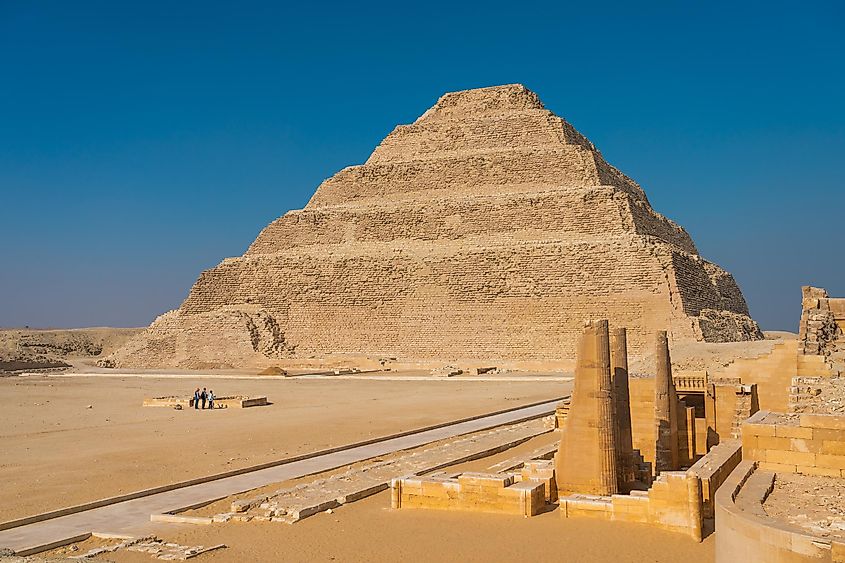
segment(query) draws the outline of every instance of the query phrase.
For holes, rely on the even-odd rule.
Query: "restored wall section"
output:
[[[454,479],[435,477],[408,477],[392,480],[391,485],[391,509],[412,508],[439,509],[500,513],[527,516],[533,516],[539,513],[545,505],[545,486],[542,482],[530,481],[515,483],[513,476],[475,473],[465,473]]]
[[[845,477],[845,416],[813,414],[789,415],[760,411],[743,424],[742,433],[743,455],[744,459],[756,460],[761,469],[781,472],[838,477]]]
[[[702,538],[702,522],[700,481],[695,475],[688,472],[667,471],[662,473],[647,492],[635,491],[630,495],[614,495],[607,497],[601,497],[585,495],[572,495],[559,498],[561,517],[587,517],[646,524],[669,531],[686,534],[700,542]]]
[[[778,412],[786,412],[789,408],[789,396],[792,379],[797,374],[797,340],[789,340],[774,344],[770,353],[754,358],[745,358],[737,359],[724,369],[713,373],[713,379],[737,379],[746,384],[757,384],[760,409]]]
[[[715,518],[715,496],[716,492],[742,460],[742,446],[740,440],[726,440],[715,446],[692,466],[689,471],[695,474],[701,480],[702,506],[702,514],[704,518]]]

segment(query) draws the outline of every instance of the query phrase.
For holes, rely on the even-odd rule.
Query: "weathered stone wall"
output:
[[[511,240],[561,239],[565,240],[602,239],[615,235],[639,234],[653,236],[661,242],[668,242],[686,252],[696,253],[695,246],[685,231],[664,217],[655,213],[645,205],[610,187],[599,186],[507,194],[478,194],[408,200],[397,203],[374,202],[368,205],[343,205],[289,212],[266,227],[248,250],[246,254],[274,254],[296,247],[314,245],[344,245],[372,242],[392,242],[403,245],[408,239],[437,241],[443,244],[464,240],[471,243],[473,238],[483,238],[486,244]],[[491,224],[497,227],[491,232]]]
[[[177,366],[193,357],[208,362],[236,365],[250,356],[247,320],[259,310],[276,320],[284,347],[265,347],[261,357],[274,358],[332,353],[369,354],[418,358],[487,358],[558,359],[572,353],[585,318],[608,315],[631,329],[630,349],[641,350],[649,327],[672,315],[662,267],[656,258],[646,272],[636,253],[626,252],[625,239],[613,245],[581,244],[529,244],[478,250],[465,249],[457,254],[438,256],[374,251],[363,254],[288,254],[232,260],[204,273],[181,308],[163,323],[155,323],[144,339],[151,347],[137,357],[167,358]],[[590,264],[599,275],[590,299],[578,294],[585,281],[579,269],[559,269],[563,262]],[[678,323],[677,334],[694,337],[687,323]],[[554,322],[537,323],[535,319],[558,319]],[[202,349],[204,356],[190,353]]]
[[[395,195],[419,191],[434,191],[445,195],[457,189],[473,189],[491,186],[502,188],[511,184],[539,184],[549,186],[598,186],[604,184],[595,163],[593,153],[577,145],[561,145],[554,148],[515,148],[505,152],[487,152],[434,159],[347,167],[322,183],[306,208],[311,209],[373,198],[390,199]],[[639,196],[638,189],[623,184],[617,187]]]
[[[348,167],[322,183],[304,210],[290,212],[265,228],[244,256],[227,260],[203,273],[179,310],[159,320],[112,359],[117,366],[253,366],[281,358],[317,358],[329,355],[394,356],[406,359],[446,359],[561,360],[572,356],[583,320],[601,317],[628,328],[630,351],[637,353],[653,330],[668,329],[672,339],[739,340],[761,336],[731,275],[699,258],[691,238],[682,228],[652,210],[641,187],[604,161],[592,144],[561,118],[544,109],[536,95],[518,84],[447,94],[413,124],[396,127],[364,165]]]
[[[845,321],[845,299],[836,299],[830,298],[824,289],[805,285],[802,289],[802,312],[799,329],[800,354],[805,355],[835,356],[840,347],[845,351],[845,344],[841,343]],[[840,358],[835,357],[829,359],[835,361]]]

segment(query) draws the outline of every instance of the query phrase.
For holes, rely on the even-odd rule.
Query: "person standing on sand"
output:
[[[208,395],[208,408],[213,410],[214,406],[214,401],[215,397],[213,391],[214,390],[209,390]]]
[[[202,407],[203,411],[206,407],[207,395],[207,391],[205,387],[202,390],[200,397],[201,399]]]
[[[196,388],[194,395],[193,401],[193,405],[195,409],[199,409],[200,393],[200,389]]]

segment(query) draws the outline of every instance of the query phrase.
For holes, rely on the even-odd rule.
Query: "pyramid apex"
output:
[[[545,108],[537,95],[520,83],[478,88],[446,93],[440,97],[436,104],[422,115],[420,120],[435,117],[445,117],[488,114],[506,111],[535,110],[541,110]]]

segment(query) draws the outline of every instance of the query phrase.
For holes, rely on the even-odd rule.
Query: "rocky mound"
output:
[[[112,353],[132,337],[139,333],[142,329],[93,328],[89,329],[44,330],[30,329],[0,329],[0,372],[8,372],[32,370],[70,368],[73,360],[93,359]]]

